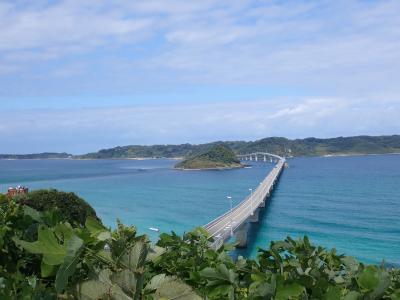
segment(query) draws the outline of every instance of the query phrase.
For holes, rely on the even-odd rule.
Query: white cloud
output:
[[[190,142],[194,143],[218,140],[252,140],[270,136],[305,137],[309,136],[328,137],[343,135],[343,127],[347,128],[346,135],[371,134],[389,134],[400,130],[398,119],[400,112],[400,104],[391,102],[370,106],[366,100],[351,101],[327,98],[315,99],[302,98],[289,100],[285,99],[272,100],[190,105],[173,105],[109,108],[99,108],[64,110],[20,111],[16,114],[7,112],[0,113],[2,136],[2,152],[14,152],[18,149],[30,149],[30,151],[64,151],[81,152],[97,150],[99,148],[130,144],[181,143]],[[15,136],[24,137],[16,140]]]
[[[269,99],[258,102],[253,99],[266,99],[261,92],[246,102],[218,104],[219,99],[204,88],[204,100],[215,100],[217,104],[150,107],[135,107],[102,109],[29,112],[21,110],[15,119],[3,114],[0,126],[8,136],[8,145],[12,146],[12,135],[30,132],[32,141],[44,146],[46,136],[60,141],[59,145],[70,145],[77,136],[83,144],[72,147],[70,151],[93,150],[107,138],[107,147],[115,144],[199,141],[218,139],[251,139],[274,135],[294,137],[311,135],[328,136],[368,133],[373,134],[399,132],[398,120],[400,101],[400,32],[400,1],[282,1],[220,0],[188,1],[184,0],[108,1],[73,0],[59,1],[17,1],[0,2],[0,99],[22,100],[29,107],[35,107],[35,101],[44,95],[60,103],[62,98],[109,96],[108,105],[114,106],[113,95],[130,95],[140,89],[133,99],[156,90],[161,96],[165,86],[181,91],[176,87],[197,86],[229,87],[238,85],[249,87],[288,87],[286,97],[279,100]],[[83,99],[76,107],[86,107]],[[159,96],[158,102],[168,102]],[[296,95],[297,90],[302,91],[301,97]],[[188,97],[187,103],[194,102]]]
[[[112,4],[106,1],[81,1],[69,0],[47,5],[45,1],[21,5],[16,2],[3,3],[0,7],[0,57],[3,51],[3,60],[10,61],[15,64],[61,58],[79,60],[78,54],[94,52],[104,48],[116,49],[149,42],[157,38],[155,55],[142,58],[141,69],[151,68],[157,78],[159,68],[178,71],[177,81],[207,82],[235,84],[242,82],[248,83],[275,84],[284,80],[291,85],[298,82],[314,87],[329,81],[344,86],[348,80],[357,87],[378,78],[369,78],[364,75],[371,72],[384,72],[390,65],[399,69],[400,37],[400,22],[396,12],[400,10],[399,1],[383,1],[371,3],[348,1],[313,3],[287,1],[278,3],[270,2],[260,3],[253,1],[218,1],[212,0],[192,2],[178,0],[168,1],[153,0],[145,1],[119,1]],[[23,68],[36,67],[28,64]]]
[[[125,42],[135,40],[151,25],[152,21],[148,18],[126,18],[122,10],[112,8],[108,9],[101,1],[97,2],[97,6],[93,5],[86,5],[81,1],[65,1],[60,3],[37,8],[39,7],[26,5],[22,6],[15,5],[12,9],[7,9],[0,10],[0,24],[2,29],[0,32],[0,50],[5,51],[32,50],[40,49],[45,51],[51,49],[59,49],[63,55],[62,48],[66,47],[72,50],[74,47],[90,49],[120,40]]]

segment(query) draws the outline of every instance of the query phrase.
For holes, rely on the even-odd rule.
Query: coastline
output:
[[[303,157],[341,157],[360,156],[370,156],[389,155],[400,155],[400,152],[395,152],[393,153],[348,153],[330,154],[321,155],[309,156],[301,156]],[[301,157],[300,156],[296,156],[299,157]]]
[[[173,160],[183,160],[185,157],[132,157],[110,158],[79,158],[71,157],[65,158],[59,157],[61,158],[0,158],[0,160],[10,160],[8,161],[17,160],[139,160],[137,161],[144,160],[168,159]],[[334,154],[312,155],[306,155],[292,156],[287,158],[306,157],[333,157],[368,156],[391,155],[400,155],[400,152],[391,152],[389,153],[340,153]]]
[[[123,157],[121,158],[71,158],[69,159],[76,160],[140,160],[138,161],[144,160],[148,160],[165,159],[178,160],[182,160],[185,158],[183,157]]]
[[[242,166],[223,167],[204,168],[182,168],[176,167],[172,168],[175,170],[184,171],[196,171],[217,170],[215,171],[222,170],[228,170],[244,168],[247,166],[245,165],[240,165]]]

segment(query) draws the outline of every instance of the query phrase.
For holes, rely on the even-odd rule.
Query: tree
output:
[[[54,189],[42,190],[33,191],[25,195],[19,196],[15,199],[21,204],[29,206],[39,211],[47,211],[52,210],[59,214],[62,220],[67,221],[72,224],[84,225],[87,217],[91,216],[99,220],[94,209],[84,200],[76,195],[75,193],[69,192],[64,192]]]

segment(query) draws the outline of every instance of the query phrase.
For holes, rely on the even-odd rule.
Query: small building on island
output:
[[[27,187],[22,186],[18,186],[16,187],[9,187],[7,192],[6,196],[11,198],[15,196],[26,194],[30,191],[29,190]]]

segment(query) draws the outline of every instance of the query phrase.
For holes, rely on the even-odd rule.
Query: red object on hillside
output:
[[[29,190],[27,187],[22,186],[19,186],[15,187],[9,187],[6,195],[9,197],[13,197],[19,195],[27,194]]]

